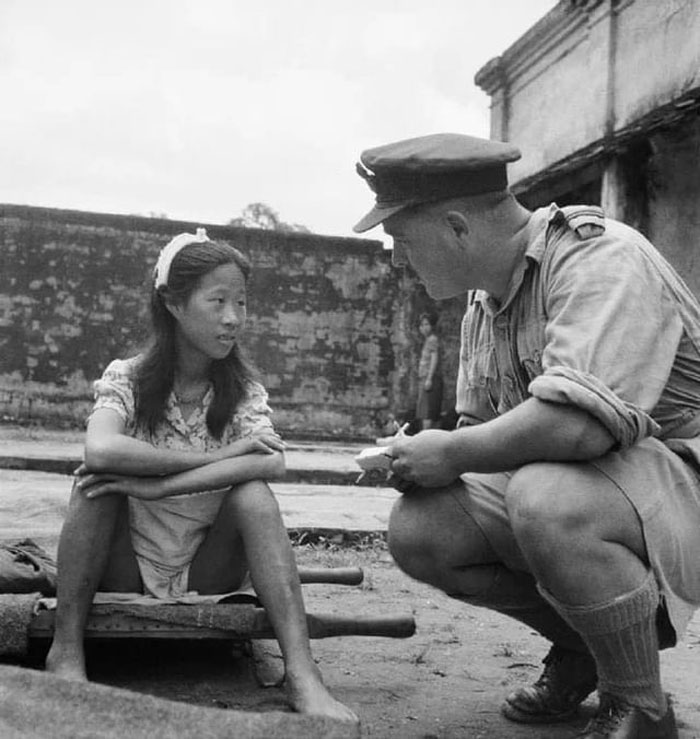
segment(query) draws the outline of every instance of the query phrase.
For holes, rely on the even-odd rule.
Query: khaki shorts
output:
[[[603,475],[630,501],[641,521],[649,561],[656,578],[672,624],[680,638],[693,614],[700,605],[700,478],[694,469],[657,439],[646,439],[629,449],[610,453],[589,463]],[[528,566],[513,534],[505,503],[505,492],[511,475],[507,473],[491,474],[466,474],[461,477],[465,484],[461,490],[453,487],[453,494],[461,508],[475,521],[503,563],[510,569],[528,571]],[[585,488],[581,488],[581,495],[585,495]]]

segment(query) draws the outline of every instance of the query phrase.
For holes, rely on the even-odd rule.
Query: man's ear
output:
[[[467,236],[469,233],[469,229],[466,217],[458,211],[447,211],[446,218],[447,222],[454,232],[455,236],[460,237]]]

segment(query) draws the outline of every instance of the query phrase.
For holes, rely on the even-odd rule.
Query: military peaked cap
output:
[[[520,158],[520,151],[512,144],[453,133],[441,133],[403,140],[363,151],[356,167],[358,174],[364,178],[376,195],[376,203],[373,209],[356,224],[353,230],[359,233],[369,230],[403,208],[413,205],[507,189],[506,164]]]

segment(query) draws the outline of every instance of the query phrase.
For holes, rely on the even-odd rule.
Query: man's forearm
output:
[[[455,469],[464,472],[491,472],[506,471],[535,461],[582,461],[598,457],[610,450],[615,441],[605,427],[587,412],[572,406],[544,402],[531,398],[503,415],[479,425],[461,428],[452,432],[449,444],[449,455],[454,461]]]

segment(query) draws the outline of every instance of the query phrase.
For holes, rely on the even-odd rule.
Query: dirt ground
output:
[[[487,737],[491,739],[571,737],[584,726],[595,705],[593,698],[586,703],[577,722],[553,727],[530,727],[511,724],[501,717],[498,709],[504,695],[519,684],[530,682],[539,674],[547,644],[532,631],[498,614],[461,604],[428,587],[412,581],[397,569],[380,541],[361,548],[296,546],[298,562],[308,566],[362,566],[366,576],[361,586],[304,585],[308,612],[365,615],[414,615],[418,632],[407,640],[378,637],[336,637],[313,640],[313,652],[333,693],[361,716],[363,736],[384,739]],[[235,654],[231,644],[218,642],[178,643],[159,641],[137,643],[122,640],[92,645],[88,653],[92,680],[173,699],[217,707],[259,711],[287,709],[280,688],[261,688],[255,681],[251,658]],[[663,655],[664,685],[674,698],[682,739],[700,739],[700,619],[695,619],[684,643]]]

